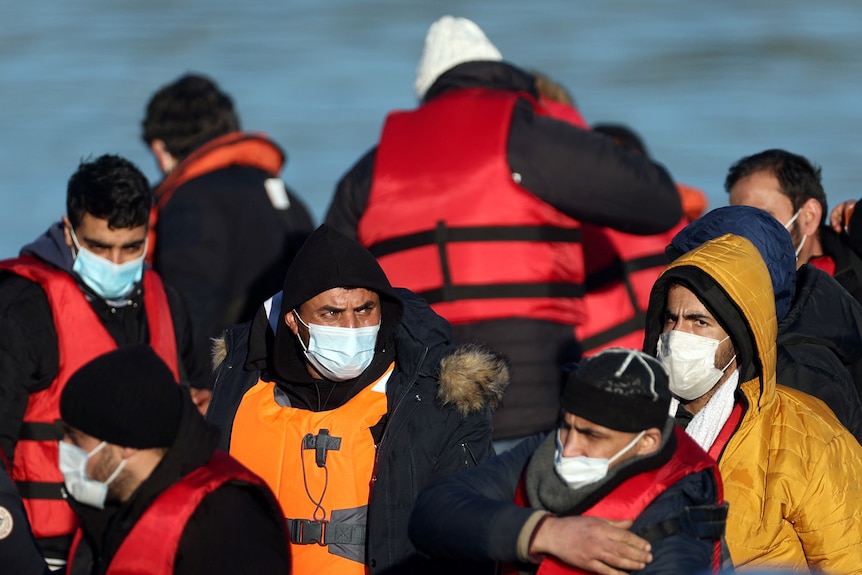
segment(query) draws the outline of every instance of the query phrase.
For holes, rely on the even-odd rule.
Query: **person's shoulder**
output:
[[[826,445],[834,441],[853,443],[862,456],[862,447],[840,422],[830,408],[819,399],[799,390],[780,385],[776,387],[776,413],[772,423],[773,435],[773,449],[794,449],[806,451],[813,455],[819,454]]]

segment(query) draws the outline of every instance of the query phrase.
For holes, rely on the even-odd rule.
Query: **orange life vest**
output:
[[[178,187],[187,182],[213,171],[236,165],[255,167],[265,171],[275,176],[282,170],[285,156],[281,148],[264,134],[255,132],[233,132],[212,139],[193,151],[176,166],[158,186],[154,191],[155,203],[150,213],[146,261],[152,265],[156,242],[156,226],[159,210],[167,204]]]
[[[64,435],[56,422],[60,419],[59,399],[67,381],[76,370],[96,357],[117,348],[116,342],[101,322],[72,276],[33,257],[25,256],[0,262],[0,269],[14,273],[39,284],[45,293],[50,305],[57,337],[59,356],[59,372],[48,388],[30,395],[15,450],[11,475],[20,492],[36,539],[72,535],[77,524],[77,518],[62,496],[63,477],[59,469],[57,441]],[[153,271],[147,270],[143,276],[144,304],[149,328],[150,344],[171,369],[175,378],[179,379],[177,352],[172,317],[161,280]]]
[[[173,575],[176,557],[180,541],[188,521],[204,498],[228,482],[239,481],[255,485],[260,489],[269,491],[263,481],[225,453],[217,450],[206,464],[194,470],[160,494],[144,512],[128,533],[108,565],[105,575]],[[83,534],[80,528],[76,531],[69,557],[68,572],[72,572],[74,559]]]
[[[677,442],[676,451],[669,461],[658,468],[638,474],[624,481],[592,507],[580,514],[584,516],[598,517],[611,520],[634,520],[662,493],[685,476],[708,469],[712,471],[718,490],[718,503],[722,502],[723,498],[720,475],[715,461],[706,454],[680,427],[676,425],[674,432]],[[562,563],[553,557],[548,557],[539,564],[537,575],[562,575],[579,574],[588,575],[584,571]],[[522,476],[514,499],[517,504],[526,507],[530,506],[527,495],[524,476]],[[720,564],[720,541],[716,541],[714,549],[713,571],[717,571]],[[516,565],[504,565],[501,571],[504,575],[513,575],[519,573]]]
[[[244,395],[234,419],[229,452],[265,481],[274,491],[286,518],[290,536],[293,573],[300,574],[335,573],[342,575],[365,575],[365,535],[367,510],[377,449],[370,430],[387,412],[386,383],[395,367],[393,363],[385,374],[374,384],[368,386],[340,407],[329,411],[316,412],[278,405],[275,398],[275,383],[261,380]]]
[[[376,153],[373,179],[367,206],[358,224],[358,238],[377,258],[392,284],[406,287],[426,298],[436,311],[454,325],[512,317],[539,319],[574,325],[582,322],[584,273],[579,223],[533,195],[518,183],[519,175],[512,173],[507,161],[507,143],[512,114],[519,99],[531,101],[538,115],[547,115],[547,111],[528,95],[496,90],[473,88],[444,93],[415,110],[394,112],[387,117]]]

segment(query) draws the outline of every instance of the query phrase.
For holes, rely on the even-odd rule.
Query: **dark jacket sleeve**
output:
[[[165,284],[165,289],[170,309],[174,327],[180,371],[181,383],[188,383],[191,387],[200,388],[212,388],[212,383],[207,364],[202,364],[203,359],[198,356],[194,343],[194,334],[188,309],[181,295],[169,285]]]
[[[48,568],[40,552],[30,528],[28,520],[20,497],[14,485],[4,470],[0,466],[0,536],[0,564],[4,573],[19,575],[43,575],[48,573]]]
[[[647,159],[630,153],[614,143],[611,139],[551,118],[536,116],[528,102],[522,100],[515,109],[508,139],[508,160],[512,171],[521,175],[521,184],[534,194],[557,209],[575,219],[628,233],[645,235],[664,232],[678,223],[682,216],[681,200],[673,180],[663,167]]]
[[[206,497],[189,520],[179,544],[175,566],[175,575],[234,575],[239,573],[286,574],[290,573],[290,556],[285,533],[280,521],[267,507],[268,503],[254,488],[238,484],[226,484]]]
[[[11,274],[1,274],[0,279],[0,446],[11,463],[30,394],[47,388],[56,376],[59,368],[57,337],[49,304],[44,291],[36,283]]]
[[[536,510],[519,506],[513,503],[517,485],[525,467],[543,436],[534,436],[524,440],[513,449],[490,459],[481,465],[437,480],[424,489],[419,495],[410,518],[409,535],[415,546],[425,553],[433,557],[479,561],[517,561],[517,541],[521,528]]]
[[[344,175],[337,185],[335,194],[325,217],[325,223],[333,227],[349,237],[356,240],[358,224],[367,204],[371,189],[376,147],[368,152]]]
[[[643,531],[648,528],[670,520],[681,518],[688,508],[695,506],[717,506],[717,489],[710,470],[706,470],[685,477],[669,488],[647,507],[632,525],[631,530],[651,541],[653,560],[644,570],[634,572],[638,575],[689,575],[695,573],[709,573],[714,560],[716,540],[700,536],[716,527],[682,522],[676,531],[666,536],[655,538]],[[717,528],[723,533],[724,521],[717,521]]]

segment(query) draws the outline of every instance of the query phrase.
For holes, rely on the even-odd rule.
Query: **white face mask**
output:
[[[693,400],[702,396],[712,389],[736,357],[735,354],[723,369],[715,368],[715,359],[718,346],[730,336],[718,340],[677,330],[672,330],[659,335],[657,357],[669,372],[669,386],[672,393],[683,400]]]
[[[333,381],[345,381],[359,376],[370,364],[374,355],[374,351],[380,324],[359,328],[348,328],[307,324],[302,320],[297,311],[293,310],[298,321],[309,330],[309,343],[307,347],[298,333],[296,334],[308,360],[324,377]]]
[[[70,226],[71,237],[76,248],[72,270],[98,295],[104,299],[115,301],[121,299],[130,293],[135,286],[142,278],[144,261],[146,253],[146,242],[141,256],[121,264],[116,264],[81,247],[74,231]]]
[[[598,481],[606,477],[610,464],[632,448],[644,435],[646,430],[639,433],[630,443],[609,459],[584,456],[578,456],[566,457],[562,455],[563,447],[560,437],[560,431],[558,428],[556,437],[555,468],[557,474],[572,490]]]
[[[792,226],[797,219],[802,209],[796,211],[792,218],[783,226],[789,231]],[[798,259],[800,253],[807,239],[807,235],[803,234],[799,246],[795,250],[795,254]]]
[[[87,477],[86,469],[89,459],[105,447],[107,443],[103,441],[95,448],[89,454],[81,448],[60,440],[59,445],[59,467],[64,479],[64,483],[69,495],[79,502],[103,510],[106,499],[109,484],[114,481],[127,463],[124,458],[116,469],[105,482],[96,481]]]

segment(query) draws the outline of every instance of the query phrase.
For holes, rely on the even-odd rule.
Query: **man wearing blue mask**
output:
[[[226,355],[217,370],[212,404],[207,419],[222,428],[222,447],[269,483],[279,499],[289,529],[294,574],[386,575],[458,572],[460,568],[427,561],[411,544],[406,534],[410,509],[419,490],[435,478],[477,465],[491,455],[491,406],[499,400],[508,378],[506,361],[482,347],[453,348],[449,340],[449,325],[421,299],[407,291],[394,289],[374,257],[358,243],[324,224],[311,234],[289,267],[279,301],[268,302],[253,321],[225,333]],[[460,565],[461,573],[483,573],[480,565]]]
[[[192,356],[191,328],[181,297],[163,285],[157,274],[146,268],[143,261],[152,195],[146,177],[130,162],[117,156],[106,155],[81,163],[68,182],[66,215],[34,242],[21,249],[20,257],[0,262],[0,436],[0,445],[11,464],[10,473],[21,492],[34,532],[49,562],[55,567],[64,563],[76,519],[61,494],[62,479],[56,467],[60,394],[70,375],[79,367],[99,354],[130,344],[150,344],[172,369],[176,381],[201,387],[208,382]]]
[[[656,359],[636,350],[611,348],[583,361],[569,377],[561,398],[562,415],[556,432],[536,435],[477,468],[440,480],[420,495],[411,518],[410,535],[419,548],[432,555],[474,560],[489,559],[500,561],[502,574],[538,571],[544,574],[595,573],[707,573],[720,556],[726,506],[722,505],[721,484],[714,461],[676,426],[668,411],[671,400],[668,374]]]

